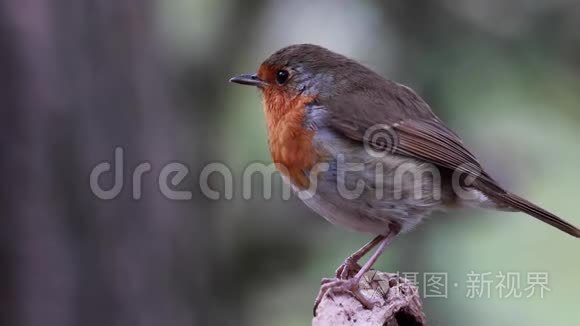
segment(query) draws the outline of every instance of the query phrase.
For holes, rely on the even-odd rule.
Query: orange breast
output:
[[[293,96],[286,94],[276,89],[264,89],[264,108],[267,122],[269,143],[270,150],[272,158],[278,169],[283,175],[287,176],[292,184],[302,189],[309,187],[309,180],[306,174],[316,162],[316,155],[312,145],[313,131],[304,128],[305,110],[305,105],[312,101],[312,97],[302,96]]]

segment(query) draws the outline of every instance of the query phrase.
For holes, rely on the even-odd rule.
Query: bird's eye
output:
[[[276,79],[277,83],[281,85],[285,83],[288,80],[289,76],[289,72],[286,70],[279,70],[276,75]]]

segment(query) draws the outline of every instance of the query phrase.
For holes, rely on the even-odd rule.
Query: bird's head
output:
[[[364,80],[359,76],[373,72],[369,69],[346,57],[319,46],[310,44],[298,44],[283,48],[274,53],[262,63],[255,74],[245,74],[231,78],[230,82],[258,87],[267,101],[269,97],[277,97],[282,96],[287,97],[306,96],[315,98],[319,96],[332,96],[350,87],[356,86],[359,81]]]

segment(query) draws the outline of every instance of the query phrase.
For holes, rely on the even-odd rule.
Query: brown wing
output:
[[[464,145],[461,139],[443,124],[426,103],[411,90],[404,86],[389,82],[381,89],[363,89],[323,100],[319,104],[325,106],[330,116],[328,124],[333,128],[347,137],[379,148],[387,146],[393,153],[422,160],[453,171],[459,171],[474,177],[474,182],[470,185],[497,201],[524,212],[576,237],[580,237],[580,230],[551,213],[515,195],[509,193],[497,184],[483,169],[475,157]],[[386,127],[393,136],[387,139],[393,144],[384,144],[385,138],[379,137],[375,140],[368,131],[378,126]]]
[[[333,128],[351,139],[363,142],[378,148],[387,148],[396,154],[412,157],[452,170],[459,170],[492,184],[496,183],[484,172],[474,155],[464,146],[462,141],[454,132],[447,128],[426,103],[409,88],[389,81],[385,88],[373,90],[366,89],[353,92],[323,100],[321,104],[327,107],[330,118],[329,124]],[[375,132],[380,133],[391,134],[392,137],[375,137]],[[385,141],[391,144],[380,143]]]

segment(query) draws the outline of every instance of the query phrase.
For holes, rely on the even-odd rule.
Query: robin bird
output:
[[[331,222],[349,229],[376,235],[374,239],[347,258],[337,271],[334,279],[324,279],[313,310],[329,290],[344,290],[354,294],[368,309],[373,305],[360,292],[358,287],[362,277],[373,265],[395,236],[410,230],[433,211],[462,207],[479,207],[507,211],[524,212],[575,237],[580,237],[580,230],[553,214],[524,199],[505,190],[489,175],[455,132],[445,126],[441,119],[434,114],[429,105],[410,88],[387,79],[355,61],[317,45],[300,44],[286,47],[274,53],[261,64],[256,74],[246,74],[231,78],[230,82],[257,87],[261,91],[267,124],[269,146],[272,158],[278,169],[307,206]],[[375,247],[376,251],[362,267],[357,262]]]

